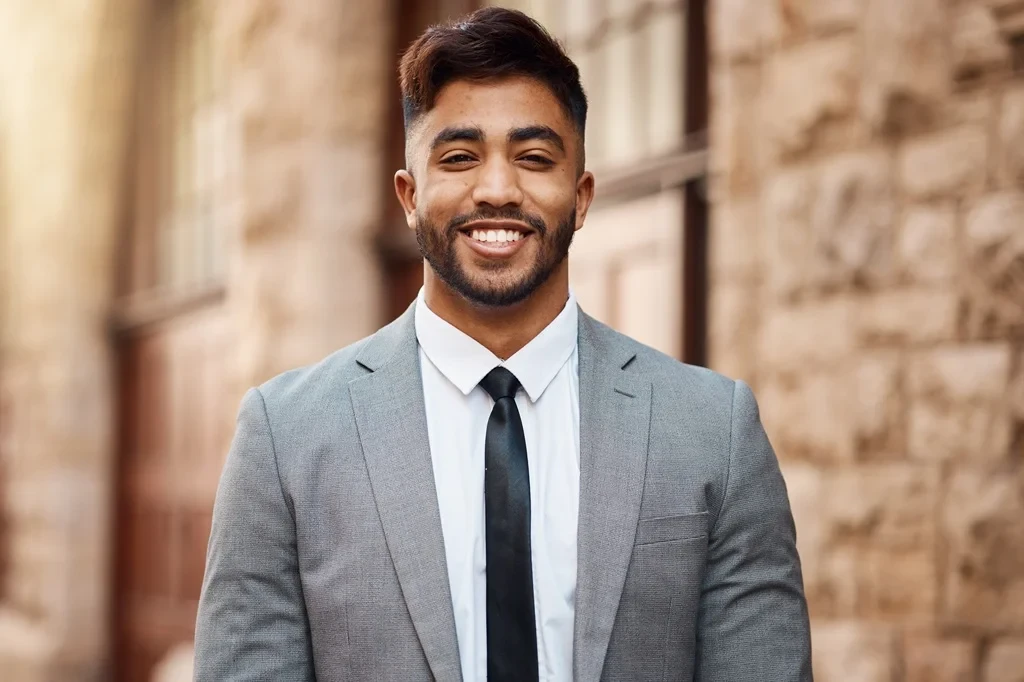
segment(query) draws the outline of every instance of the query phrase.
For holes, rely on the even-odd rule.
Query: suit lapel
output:
[[[601,674],[633,546],[641,502],[647,458],[650,415],[651,384],[623,370],[636,354],[618,344],[581,310],[579,345],[580,444],[580,491],[578,537],[578,561],[573,665],[575,682],[596,682]]]
[[[402,317],[370,339],[357,360],[372,373],[351,382],[349,388],[368,473],[387,544],[411,618],[434,677],[440,681],[461,680],[461,669],[438,503],[430,452],[413,312],[411,307]]]

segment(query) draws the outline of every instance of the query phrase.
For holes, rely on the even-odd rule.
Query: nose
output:
[[[504,159],[496,159],[492,158],[482,166],[476,177],[472,197],[476,205],[487,204],[495,208],[499,208],[510,205],[519,206],[523,200],[523,194],[518,181],[518,175],[511,163]]]

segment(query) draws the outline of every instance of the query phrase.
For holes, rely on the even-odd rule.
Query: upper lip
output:
[[[518,221],[504,220],[478,220],[466,224],[462,226],[461,231],[466,232],[471,232],[477,230],[496,230],[515,231],[524,234],[532,232],[532,228],[526,224]]]

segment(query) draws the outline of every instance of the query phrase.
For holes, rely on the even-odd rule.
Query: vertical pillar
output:
[[[129,105],[142,3],[129,0],[95,0],[70,3],[38,3],[31,0],[8,0],[0,5],[0,44],[5,53],[0,61],[0,170],[3,240],[0,400],[5,408],[0,455],[5,471],[6,569],[0,594],[0,667],[5,678],[27,681],[59,679],[103,680],[107,663],[112,472],[114,455],[112,362],[107,322],[114,291],[117,240],[124,181],[124,161],[131,127]]]

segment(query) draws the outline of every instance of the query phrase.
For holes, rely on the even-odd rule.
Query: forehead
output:
[[[477,126],[487,134],[493,131],[502,133],[512,128],[533,125],[546,125],[561,133],[568,139],[571,123],[563,105],[547,85],[536,79],[525,77],[513,77],[499,80],[478,81],[458,80],[446,85],[437,95],[433,107],[422,116],[422,130],[428,138],[434,133],[449,126]]]

